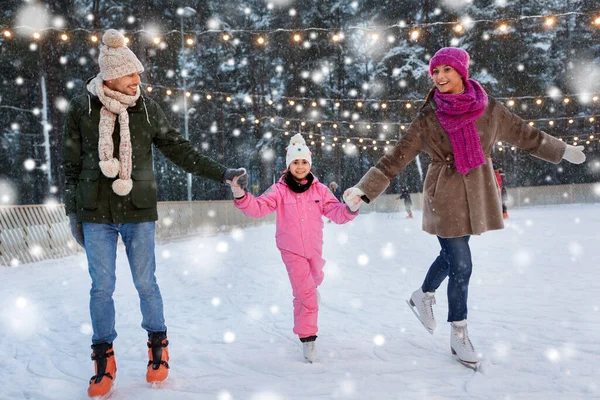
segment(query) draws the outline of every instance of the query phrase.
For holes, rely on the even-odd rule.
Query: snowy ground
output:
[[[600,289],[599,250],[600,204],[511,210],[506,229],[471,238],[474,266],[470,295],[469,329],[472,340],[485,359],[481,373],[475,373],[452,360],[449,349],[449,327],[446,321],[445,283],[438,293],[435,310],[439,323],[434,336],[428,334],[406,306],[405,299],[419,286],[438,249],[436,238],[420,231],[421,215],[417,213],[414,220],[404,220],[404,213],[363,215],[347,226],[325,224],[326,277],[321,292],[319,345],[320,363],[309,365],[302,361],[300,343],[292,332],[291,290],[273,238],[274,224],[233,232],[229,234],[170,243],[157,247],[158,277],[165,303],[172,365],[170,378],[161,389],[151,389],[144,381],[147,348],[136,296],[122,249],[119,254],[116,299],[118,337],[114,344],[118,366],[117,388],[110,400],[151,399],[279,400],[286,399],[457,399],[600,399]],[[91,334],[88,312],[89,279],[84,255],[1,270],[2,294],[0,301],[0,382],[0,399],[85,399],[88,380],[93,373],[89,347]]]

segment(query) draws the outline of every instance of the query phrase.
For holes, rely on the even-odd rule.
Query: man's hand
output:
[[[84,235],[82,225],[82,223],[77,221],[77,219],[76,214],[73,213],[68,215],[70,226],[71,232],[76,241],[81,247],[85,248],[84,241]]]
[[[245,168],[238,168],[236,169],[227,169],[224,174],[224,178],[225,182],[231,185],[234,178],[237,178],[236,183],[243,190],[247,189],[248,181],[248,176],[246,172]]]

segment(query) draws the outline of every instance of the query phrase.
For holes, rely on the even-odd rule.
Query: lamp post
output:
[[[184,22],[184,18],[192,16],[197,13],[195,9],[186,6],[186,7],[177,9],[177,13],[180,17],[181,47],[180,61],[184,67],[183,59],[185,55],[185,51]],[[182,74],[183,101],[184,119],[184,138],[189,141],[189,117],[187,99],[187,91],[186,74]],[[188,201],[192,201],[192,177],[191,173],[187,173],[187,197]]]

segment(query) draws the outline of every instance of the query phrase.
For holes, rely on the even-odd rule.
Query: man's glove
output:
[[[76,241],[81,247],[85,248],[84,241],[84,235],[82,225],[82,223],[77,221],[77,218],[75,213],[68,215],[70,226],[71,232]]]
[[[245,168],[239,168],[235,169],[227,169],[224,174],[224,181],[232,186],[233,179],[237,177],[236,184],[243,190],[247,189],[248,181],[248,176],[246,172]]]
[[[564,153],[563,158],[571,163],[576,164],[581,164],[586,160],[586,156],[583,152],[584,146],[573,146],[567,144],[567,146]]]

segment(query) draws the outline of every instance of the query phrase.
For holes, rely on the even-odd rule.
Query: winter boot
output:
[[[450,338],[452,354],[463,364],[472,368],[476,368],[479,360],[472,344],[469,338],[467,328],[467,323],[466,319],[461,321],[455,321],[451,323],[451,336]]]
[[[436,328],[436,321],[434,316],[432,307],[435,303],[435,298],[434,293],[430,292],[424,293],[420,287],[411,296],[410,301],[407,301],[413,312],[431,335]]]
[[[410,214],[405,218],[408,219],[413,219],[413,215],[411,214]]]
[[[110,394],[114,388],[114,381],[116,377],[116,363],[112,343],[99,343],[101,344],[92,345],[91,347],[93,351],[91,357],[94,362],[95,370],[95,375],[91,377],[88,389],[88,396],[92,398],[104,398]]]
[[[317,335],[304,338],[300,338],[303,348],[303,353],[304,357],[309,363],[313,363],[317,357],[316,341]]]
[[[168,346],[169,343],[167,337],[166,332],[152,332],[148,334],[149,338],[147,343],[149,360],[148,362],[146,378],[147,382],[152,383],[162,382],[167,379],[169,366],[168,361],[169,361]]]
[[[503,212],[503,219],[508,219],[509,217],[508,218],[508,213],[507,212]]]

